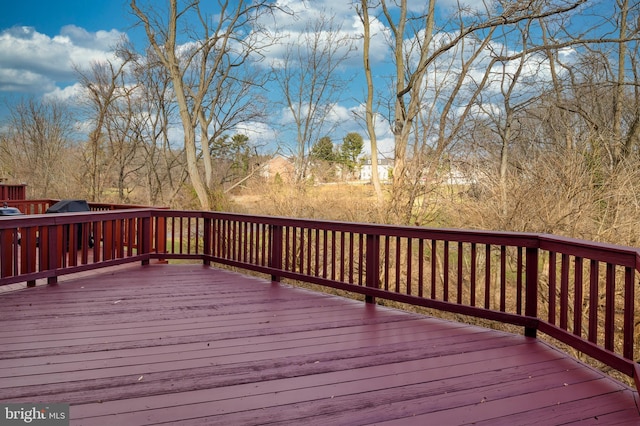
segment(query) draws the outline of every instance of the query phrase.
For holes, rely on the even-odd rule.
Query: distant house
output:
[[[463,171],[461,168],[452,165],[448,172],[446,176],[446,183],[450,185],[460,185],[464,186],[466,185],[470,185],[476,182],[476,179],[468,172]]]
[[[390,159],[378,159],[378,176],[381,183],[387,183],[391,181],[392,172],[394,165],[394,161]],[[360,180],[370,182],[372,178],[373,169],[371,159],[367,159],[360,168]]]
[[[260,176],[269,181],[281,179],[284,182],[292,182],[295,178],[295,168],[294,163],[285,157],[278,155],[261,164]]]

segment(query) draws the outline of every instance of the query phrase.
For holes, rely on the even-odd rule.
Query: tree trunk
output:
[[[361,0],[362,12],[361,18],[364,28],[363,53],[363,57],[365,73],[367,85],[367,94],[365,110],[365,118],[367,130],[370,139],[371,161],[371,168],[372,172],[371,179],[377,199],[378,207],[382,206],[384,199],[378,171],[378,154],[377,139],[375,131],[375,121],[373,107],[373,100],[374,90],[370,60],[370,25],[367,0]]]

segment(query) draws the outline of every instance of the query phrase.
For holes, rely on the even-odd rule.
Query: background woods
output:
[[[540,232],[635,245],[640,204],[640,85],[638,73],[639,3],[628,0],[605,2],[575,0],[493,1],[478,5],[433,0],[417,6],[405,0],[362,0],[338,7],[327,1],[323,10],[310,2],[220,1],[214,6],[197,1],[132,2],[126,8],[140,38],[114,44],[110,58],[74,66],[79,89],[71,102],[32,95],[12,104],[0,127],[0,178],[28,184],[30,197],[79,197],[95,200],[361,221]]]

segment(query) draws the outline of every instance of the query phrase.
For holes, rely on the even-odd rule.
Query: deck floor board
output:
[[[65,279],[61,284],[0,294],[0,402],[70,402],[72,424],[98,425],[103,424],[373,424],[640,424],[635,391],[536,339],[433,318],[292,287],[215,268],[187,264],[132,266]]]

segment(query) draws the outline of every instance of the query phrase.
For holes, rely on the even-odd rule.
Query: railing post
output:
[[[203,221],[204,230],[203,231],[203,264],[208,267],[210,264],[209,256],[213,255],[211,251],[212,249],[212,219],[206,216]]]
[[[380,260],[379,255],[380,237],[379,235],[367,234],[366,239],[366,258],[365,260],[366,264],[365,268],[366,274],[365,281],[368,288],[379,288]],[[365,295],[365,303],[375,304],[375,297],[370,295]]]
[[[525,315],[529,317],[536,318],[538,317],[538,248],[526,248],[526,273],[525,284],[526,288],[525,295]],[[537,335],[537,328],[525,327],[525,336],[535,338]]]
[[[141,236],[140,247],[139,245],[140,254],[150,254],[152,245],[151,219],[151,215],[140,218]],[[142,265],[149,265],[149,258],[142,260]]]
[[[51,225],[47,227],[46,235],[48,240],[44,241],[47,247],[46,263],[46,269],[57,271],[61,263],[60,258],[63,252],[62,237],[59,232],[59,227],[56,225]],[[56,285],[58,281],[56,275],[47,278],[47,285]]]
[[[635,268],[627,267],[625,269],[625,285],[624,314],[623,337],[623,356],[628,359],[634,360],[635,322],[635,273]]]
[[[282,269],[283,249],[283,227],[280,225],[270,225],[270,243],[269,266],[274,269]],[[272,274],[270,279],[275,282],[280,282],[281,276]]]
[[[103,232],[103,260],[111,260],[115,257],[114,252],[115,245],[114,244],[114,225],[113,220],[107,220],[102,222]],[[143,251],[143,253],[148,253],[148,251],[146,252]]]
[[[167,254],[167,218],[159,216],[154,216],[152,213],[153,226],[151,238],[156,244],[151,246],[152,252],[155,247],[155,253],[162,254]],[[162,258],[157,259],[157,263],[167,263],[166,259]]]
[[[21,229],[22,238],[21,247],[21,267],[22,273],[31,273],[36,272],[36,245],[37,235],[35,226]],[[36,280],[29,280],[27,283],[27,287],[36,287]]]
[[[14,234],[11,229],[6,229],[0,235],[2,240],[0,244],[1,250],[1,264],[0,277],[9,277],[14,275],[13,267],[14,261],[14,245],[18,243],[14,239]]]

